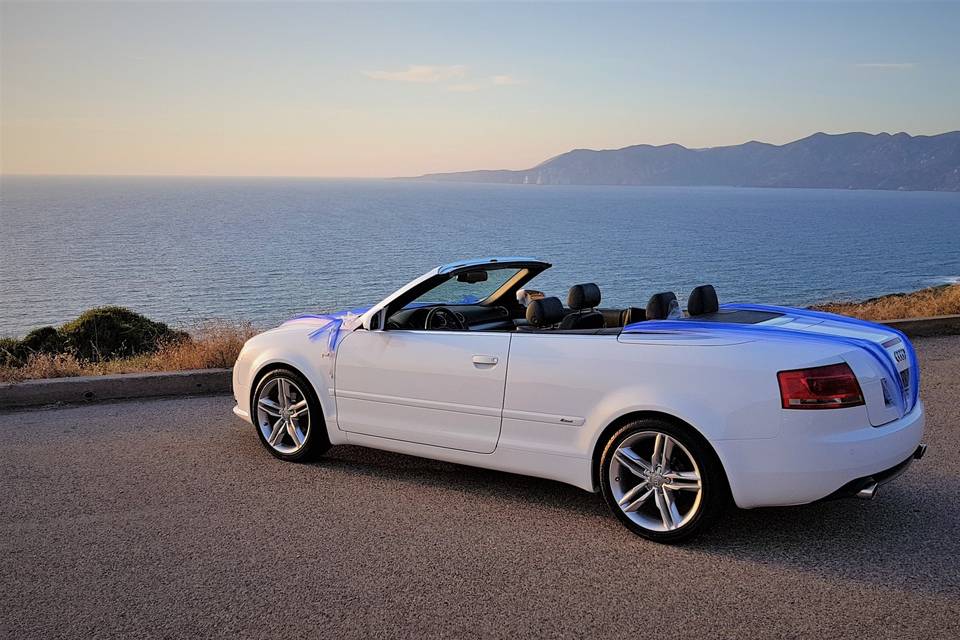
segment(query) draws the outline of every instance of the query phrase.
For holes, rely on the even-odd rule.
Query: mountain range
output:
[[[436,173],[410,178],[415,180],[550,185],[637,185],[660,186],[711,186],[960,191],[960,130],[931,136],[887,133],[873,134],[857,132],[833,135],[820,133],[782,145],[752,141],[740,145],[693,149],[676,144],[655,146],[643,144],[612,150],[577,149],[564,153],[526,170],[481,170],[451,173]]]

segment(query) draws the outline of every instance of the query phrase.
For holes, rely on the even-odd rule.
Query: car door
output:
[[[496,447],[500,431],[510,334],[489,332],[409,330],[370,331],[358,330],[346,337],[338,348],[334,381],[339,429],[349,432],[480,453],[492,453]]]

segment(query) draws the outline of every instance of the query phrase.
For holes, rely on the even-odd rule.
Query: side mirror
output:
[[[383,330],[385,327],[385,319],[386,309],[380,309],[375,313],[364,318],[362,325],[363,329],[370,331],[374,331]]]

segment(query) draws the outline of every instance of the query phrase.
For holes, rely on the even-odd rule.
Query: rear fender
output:
[[[775,438],[780,432],[779,403],[773,403],[765,393],[755,401],[713,402],[709,397],[693,392],[693,387],[676,391],[669,396],[670,404],[663,403],[664,396],[652,388],[639,386],[621,388],[605,397],[588,415],[578,450],[592,452],[605,429],[611,424],[631,414],[651,412],[667,415],[688,424],[709,441],[738,438]]]

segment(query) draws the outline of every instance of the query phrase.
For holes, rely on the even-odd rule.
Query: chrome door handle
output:
[[[474,355],[472,359],[473,363],[477,365],[496,365],[499,361],[498,357],[494,356],[484,355]]]

